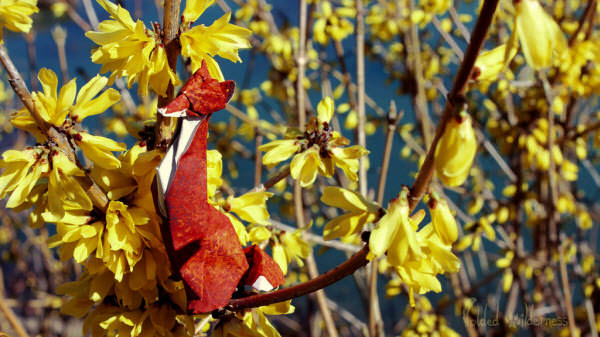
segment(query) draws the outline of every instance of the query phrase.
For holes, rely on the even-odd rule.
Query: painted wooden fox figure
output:
[[[176,98],[165,107],[158,110],[163,116],[182,118],[179,132],[157,169],[158,185],[158,205],[162,214],[168,221],[168,234],[171,238],[165,238],[171,261],[185,283],[188,296],[188,309],[196,313],[206,313],[225,306],[237,288],[250,286],[257,290],[264,291],[272,290],[284,282],[284,276],[280,268],[266,253],[256,246],[250,246],[243,250],[234,228],[228,218],[207,201],[207,161],[206,157],[208,128],[209,119],[213,113],[224,108],[234,92],[235,83],[231,80],[220,82],[209,75],[205,62],[201,66],[183,87]]]

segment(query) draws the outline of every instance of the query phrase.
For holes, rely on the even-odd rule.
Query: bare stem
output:
[[[18,337],[28,337],[27,333],[15,314],[8,306],[5,300],[4,295],[0,293],[0,311],[7,319],[10,325],[11,325]]]
[[[377,196],[376,202],[381,205],[383,201],[385,189],[385,183],[387,179],[387,175],[391,153],[394,135],[395,134],[398,117],[395,102],[391,100],[390,109],[388,116],[388,127],[387,131],[383,157],[381,166],[381,170],[379,178]],[[378,266],[378,261],[374,260],[371,265],[371,268],[369,280],[369,297],[370,301],[369,310],[369,332],[370,336],[383,335],[383,323],[381,319],[381,315],[377,290]]]
[[[564,246],[560,245],[558,251],[559,249],[559,258],[560,270],[563,292],[564,290],[565,303],[571,336],[576,336],[576,329],[577,331],[574,315],[572,304],[572,299],[568,277],[567,269],[565,260],[564,255]]]
[[[180,53],[180,46],[177,38],[179,31],[180,8],[181,0],[164,0],[164,17],[163,32],[164,34],[163,41],[167,55],[168,62],[173,72],[176,72],[177,64],[177,59]],[[155,145],[159,148],[166,150],[172,139],[173,135],[173,118],[167,118],[158,113],[155,128],[155,132],[156,138]],[[158,103],[159,107],[163,107],[172,101],[174,97],[174,88],[172,83],[169,83],[167,90],[166,96],[160,96]]]
[[[356,35],[357,63],[357,103],[358,125],[358,144],[366,149],[366,141],[365,128],[366,122],[365,99],[365,71],[364,38],[364,15],[363,0],[356,0],[356,6],[357,12],[356,21],[357,31]],[[367,177],[366,172],[365,159],[361,157],[359,160],[359,179],[360,193],[366,196],[367,190]]]

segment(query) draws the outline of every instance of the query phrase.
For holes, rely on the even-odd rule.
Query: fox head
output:
[[[235,88],[235,83],[230,80],[220,82],[210,76],[207,66],[203,59],[201,68],[197,70],[182,88],[175,99],[163,108],[159,108],[158,112],[164,116],[169,117],[199,117],[205,115],[209,115],[216,111],[224,109],[227,103],[233,95]]]

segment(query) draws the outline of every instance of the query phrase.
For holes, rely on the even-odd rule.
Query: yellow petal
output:
[[[321,198],[321,201],[330,206],[339,208],[353,212],[366,212],[375,213],[379,211],[379,206],[366,200],[361,194],[344,188],[331,186],[327,186],[323,191]]]
[[[456,221],[447,204],[445,200],[440,199],[433,203],[434,207],[430,207],[431,220],[436,233],[444,244],[452,244],[458,237],[458,227]]]
[[[203,13],[206,9],[214,3],[214,0],[187,0],[186,3],[185,8],[183,12],[183,16],[182,20],[185,22],[193,22],[197,20]]]
[[[243,220],[253,223],[265,223],[269,218],[269,214],[266,207],[266,200],[273,195],[272,193],[263,191],[258,192],[249,192],[239,197],[233,198],[229,198],[228,201],[232,212],[236,213]]]
[[[435,167],[437,175],[446,186],[459,186],[466,180],[477,150],[477,141],[475,137],[475,133],[471,124],[471,119],[467,114],[463,114],[460,121],[453,117],[447,124],[443,134],[436,148],[435,155]]]
[[[333,116],[334,110],[334,104],[333,100],[329,97],[326,97],[320,101],[317,107],[318,117],[319,121],[324,122],[329,122]]]

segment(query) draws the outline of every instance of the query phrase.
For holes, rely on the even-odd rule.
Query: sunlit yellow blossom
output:
[[[62,260],[66,260],[72,257],[77,263],[81,263],[87,259],[97,248],[102,245],[102,233],[104,229],[104,224],[98,221],[91,224],[72,224],[61,222],[57,223],[57,234],[49,239],[49,247],[52,248],[60,245],[59,253]]]
[[[334,104],[333,100],[329,97],[325,97],[324,99],[320,101],[317,107],[318,119],[322,122],[330,122],[331,118],[333,117],[334,111]]]
[[[76,176],[82,176],[86,174],[60,150],[54,150],[52,157],[52,170],[49,175],[48,182],[48,212],[52,213],[55,218],[59,221],[63,218],[66,210],[92,211],[92,203],[89,197],[81,185],[73,178]]]
[[[335,218],[328,222],[325,226],[323,232],[323,236],[326,241],[340,237],[347,237],[360,232],[365,224],[372,222],[377,219],[379,213],[380,207],[373,203],[369,202],[360,194],[343,188],[337,187],[329,186],[324,189],[321,199],[327,205],[340,208],[349,212]]]
[[[292,177],[300,182],[302,187],[310,187],[315,180],[318,173],[326,177],[333,176],[336,166],[343,170],[344,174],[352,181],[358,181],[359,158],[370,152],[359,145],[344,147],[351,142],[339,133],[332,130],[329,122],[334,113],[334,104],[332,98],[326,97],[318,104],[317,111],[318,115],[310,118],[306,124],[306,130],[303,134],[297,129],[291,129],[285,137],[292,139],[277,140],[260,146],[259,150],[268,152],[263,156],[263,165],[273,166],[285,160],[294,154],[290,168]]]
[[[338,7],[334,9],[330,1],[320,1],[320,11],[316,12],[316,18],[313,29],[315,40],[321,44],[328,44],[330,37],[337,41],[341,41],[354,32],[354,26],[348,18],[353,18],[357,15],[351,1],[342,1],[342,6]]]
[[[290,172],[292,177],[300,182],[301,187],[308,187],[312,185],[315,180],[319,169],[324,170],[323,164],[320,159],[318,146],[314,146],[294,156],[290,166]]]
[[[129,208],[124,204],[118,201],[110,201],[106,216],[106,233],[104,236],[104,250],[102,253],[102,258],[106,265],[115,275],[115,279],[122,280],[124,274],[133,270],[134,265],[140,260],[144,243],[144,238],[138,231],[138,226],[146,224],[149,220],[144,211],[138,208]]]
[[[458,237],[458,227],[455,219],[448,206],[446,201],[442,199],[435,200],[433,199],[429,204],[429,208],[431,216],[431,221],[436,233],[444,244],[452,244]]]
[[[277,263],[285,275],[287,274],[288,264],[295,260],[301,268],[304,264],[302,259],[308,257],[311,251],[311,247],[302,237],[302,231],[298,230],[292,233],[286,232],[279,236],[280,242],[275,244],[273,247],[273,258]]]
[[[92,62],[102,64],[101,73],[112,71],[110,78],[110,84],[117,78],[127,77],[128,87],[137,82],[139,87],[138,92],[143,96],[147,95],[148,85],[159,95],[165,96],[167,87],[170,82],[174,85],[180,84],[177,76],[171,69],[168,64],[164,47],[157,41],[158,37],[144,26],[141,20],[133,21],[129,12],[125,9],[107,0],[96,0],[110,15],[113,19],[102,21],[98,27],[98,31],[90,31],[84,34],[100,47],[92,51]]]
[[[92,160],[95,164],[105,168],[118,168],[120,164],[119,160],[111,152],[126,150],[125,144],[117,142],[111,139],[104,137],[92,135],[86,132],[81,132],[76,135],[79,137],[74,137],[76,143],[81,149],[85,156]]]
[[[297,140],[293,139],[286,139],[282,140],[276,140],[266,144],[261,145],[258,150],[267,152],[263,155],[262,160],[263,164],[269,167],[274,166],[281,162],[286,160],[298,151],[300,150],[300,145]]]
[[[204,12],[204,11],[214,3],[214,0],[187,0],[186,3],[185,8],[183,12],[182,21],[188,23],[192,23],[198,19]]]
[[[180,38],[182,50],[182,55],[190,58],[192,63],[192,70],[195,71],[200,68],[203,60],[206,61],[207,66],[211,75],[221,81],[225,80],[218,64],[212,57],[219,56],[227,59],[233,62],[241,62],[238,52],[239,49],[250,48],[249,38],[252,34],[250,30],[229,23],[231,16],[231,12],[225,14],[215,21],[208,27],[201,24],[181,33]],[[187,2],[184,12],[184,19],[188,22],[195,21],[213,1],[201,0]]]
[[[357,181],[358,177],[357,173],[359,169],[359,158],[360,158],[370,153],[368,150],[359,145],[355,145],[348,147],[335,147],[331,148],[331,152],[333,163],[340,168],[341,168],[348,179],[353,181]]]
[[[387,259],[392,266],[400,266],[411,256],[420,258],[422,254],[421,248],[418,244],[416,237],[416,232],[411,223],[409,216],[409,209],[406,191],[403,191],[397,198],[391,201],[388,207],[388,212],[378,221],[377,226],[371,233],[369,240],[369,246],[370,252],[368,258],[372,259],[383,255],[387,253]]]
[[[517,50],[514,48],[507,52],[507,44],[503,44],[493,49],[481,53],[477,58],[473,75],[472,76],[475,81],[494,81],[498,79],[498,75],[505,69],[505,67],[515,55]]]
[[[110,88],[99,94],[105,86],[107,82],[106,78],[98,75],[93,78],[80,89],[79,93],[77,93],[76,79],[73,79],[66,84],[58,92],[58,79],[55,73],[51,70],[42,67],[38,74],[38,78],[44,91],[40,92],[33,92],[32,97],[41,116],[45,121],[55,126],[62,126],[66,118],[69,114],[74,121],[81,121],[88,116],[102,113],[120,100],[120,94],[114,89]],[[38,141],[43,141],[44,137],[40,132],[34,120],[26,108],[22,108],[11,120],[12,124],[33,134]]]
[[[435,167],[437,175],[444,184],[448,186],[459,186],[466,180],[477,150],[477,142],[471,122],[471,118],[466,114],[462,114],[459,118],[451,118],[446,125],[444,132],[436,148],[435,155]]]
[[[549,14],[545,11],[537,0],[523,0],[516,2],[515,7],[516,33],[518,34],[526,61],[533,68],[538,70],[552,65],[554,54],[564,52],[567,48],[567,41],[559,26]]]
[[[422,254],[421,258],[416,258],[413,256],[401,265],[395,266],[400,279],[406,284],[409,289],[409,298],[412,306],[414,306],[414,297],[413,293],[423,294],[430,291],[441,292],[441,285],[437,277],[438,274],[442,274],[448,272],[457,272],[460,267],[460,261],[451,251],[451,246],[444,244],[436,233],[431,223],[418,231],[415,240],[421,248]],[[390,260],[388,255],[388,262]]]
[[[5,27],[11,31],[28,33],[30,31],[33,21],[30,16],[39,11],[37,7],[37,0],[2,0],[0,3],[0,43],[3,43],[3,28]]]
[[[267,199],[273,195],[271,192],[259,191],[257,192],[250,192],[238,197],[228,197],[227,202],[230,210],[240,217],[241,219],[251,223],[265,223],[269,218],[269,214],[266,205]]]
[[[6,208],[14,208],[22,204],[26,199],[42,175],[48,172],[50,168],[47,157],[41,149],[30,148],[23,151],[11,150],[5,151],[0,162],[0,168],[4,169],[0,179],[0,198],[4,198],[8,192],[12,192],[6,204]]]
[[[277,315],[294,313],[295,308],[290,304],[291,300],[266,306],[255,308],[250,311],[240,312],[232,316],[221,320],[212,333],[212,337],[270,337],[281,336],[276,329],[269,321],[265,315]]]

